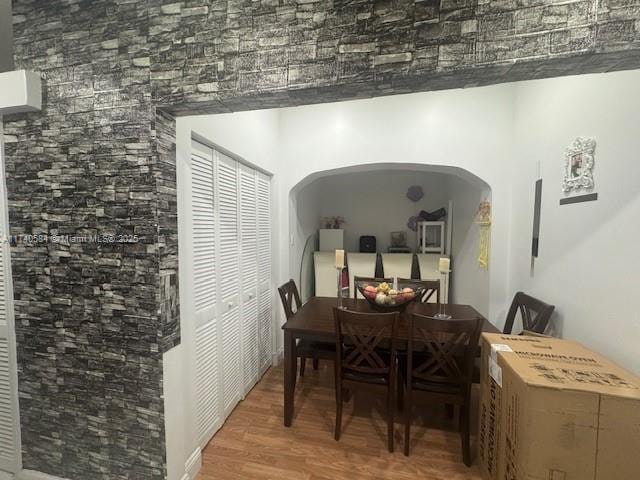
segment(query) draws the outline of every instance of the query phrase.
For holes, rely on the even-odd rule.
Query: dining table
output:
[[[297,356],[296,347],[298,340],[335,342],[336,333],[334,315],[333,311],[337,304],[337,297],[311,297],[282,327],[284,334],[284,425],[288,427],[292,424],[294,408],[294,398],[297,370]],[[473,319],[480,318],[484,319],[482,331],[489,333],[501,333],[499,329],[492,324],[470,305],[452,304],[444,304],[412,302],[400,315],[397,337],[400,342],[408,340],[408,315],[415,313],[428,316],[435,316],[442,308],[446,314],[450,315],[452,320]],[[342,306],[348,310],[362,312],[379,313],[366,299],[342,299]]]

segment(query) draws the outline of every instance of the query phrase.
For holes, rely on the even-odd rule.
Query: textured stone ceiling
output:
[[[207,113],[294,105],[409,92],[466,87],[563,75],[600,72],[640,67],[640,2],[636,0],[579,0],[564,2],[544,0],[515,0],[337,1],[311,0],[285,1],[263,0],[255,1],[173,3],[150,10],[149,42],[157,46],[151,56],[151,80],[155,100],[178,114]]]

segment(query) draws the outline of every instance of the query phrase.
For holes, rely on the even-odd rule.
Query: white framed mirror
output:
[[[596,142],[594,138],[578,137],[568,148],[565,155],[565,169],[563,185],[563,191],[566,193],[573,190],[586,189],[592,189],[594,185],[593,170],[594,166]]]

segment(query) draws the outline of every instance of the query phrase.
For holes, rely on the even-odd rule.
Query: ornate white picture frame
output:
[[[594,185],[593,171],[595,159],[595,155],[596,143],[595,139],[586,137],[578,137],[567,149],[565,156],[565,169],[563,185],[563,191],[567,193],[573,190],[585,189],[588,190],[593,189]]]

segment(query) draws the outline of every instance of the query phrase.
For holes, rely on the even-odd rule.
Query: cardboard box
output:
[[[551,338],[494,334],[483,334],[482,339],[479,450],[478,457],[484,480],[623,480],[640,479],[640,378],[575,342]]]

